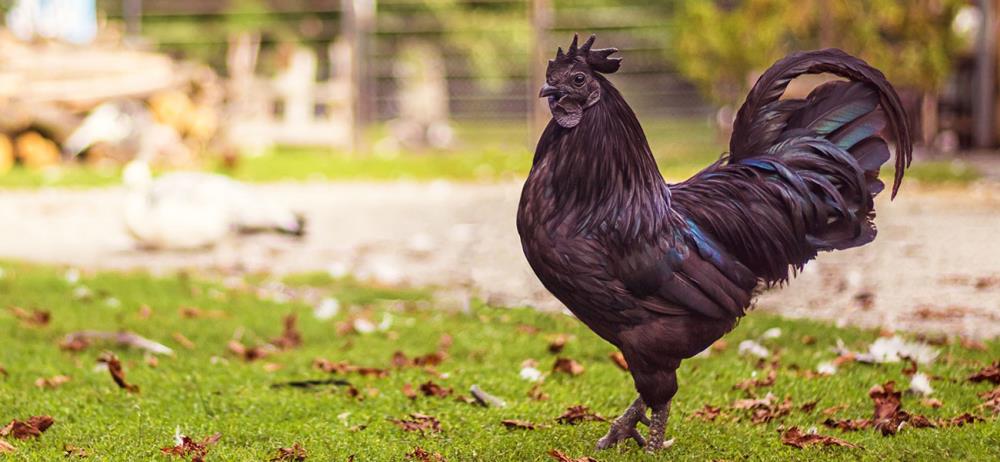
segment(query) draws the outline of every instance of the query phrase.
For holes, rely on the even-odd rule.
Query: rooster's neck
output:
[[[538,169],[557,201],[559,209],[583,212],[588,223],[595,225],[623,211],[646,212],[651,208],[662,208],[667,204],[669,193],[654,159],[642,128],[636,116],[619,92],[603,76],[596,76],[600,81],[602,93],[599,101],[585,111],[579,124],[575,128],[566,129],[551,121],[539,141],[534,159],[533,176]]]

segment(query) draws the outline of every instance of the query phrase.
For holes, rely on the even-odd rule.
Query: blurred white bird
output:
[[[246,185],[222,175],[196,172],[179,172],[166,174],[154,179],[148,164],[143,159],[128,163],[122,175],[127,189],[125,212],[125,224],[131,235],[145,247],[164,249],[193,249],[213,246],[233,232],[262,232],[269,231],[298,236],[304,235],[305,227],[304,219],[282,204],[254,192]]]

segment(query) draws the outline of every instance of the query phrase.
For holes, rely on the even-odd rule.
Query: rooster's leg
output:
[[[664,435],[669,415],[671,402],[669,401],[664,405],[653,408],[648,443],[645,447],[648,452],[653,452],[668,447],[672,444],[673,440],[664,442]]]
[[[637,425],[640,421],[649,425],[649,420],[645,415],[646,407],[641,397],[638,397],[633,403],[622,415],[613,422],[607,434],[598,441],[597,446],[598,449],[606,449],[614,446],[618,443],[627,439],[632,438],[641,446],[645,446],[645,440],[636,428]]]

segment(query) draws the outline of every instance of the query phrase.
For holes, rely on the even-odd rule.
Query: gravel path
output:
[[[151,252],[137,250],[122,226],[122,189],[15,191],[0,191],[0,258],[64,264],[96,269],[146,268],[158,273],[182,268],[269,271],[281,274],[316,270],[352,273],[388,284],[440,285],[459,297],[472,292],[495,303],[533,305],[547,310],[560,308],[536,281],[521,254],[514,221],[520,186],[512,183],[483,185],[440,183],[322,183],[261,185],[256,187],[295,206],[310,218],[310,235],[299,241],[267,234],[234,238],[207,252]],[[879,239],[865,248],[823,255],[787,287],[764,294],[758,302],[759,309],[800,317],[828,319],[843,324],[988,337],[1000,336],[1000,245],[995,234],[1000,232],[1000,184],[986,184],[960,190],[924,190],[909,184],[893,204],[883,198],[879,205]]]

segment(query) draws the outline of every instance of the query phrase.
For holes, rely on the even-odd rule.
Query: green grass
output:
[[[354,282],[307,274],[286,280],[293,288],[326,291],[345,305],[336,319],[318,322],[307,305],[261,300],[253,289],[263,278],[247,278],[249,288],[229,289],[214,280],[184,275],[156,278],[139,273],[102,273],[86,275],[76,284],[89,288],[93,297],[79,300],[59,269],[7,263],[0,283],[1,305],[52,310],[52,322],[46,327],[25,327],[5,310],[0,313],[0,363],[10,374],[0,378],[0,424],[38,414],[52,415],[57,423],[37,440],[12,442],[19,448],[7,459],[41,461],[61,459],[64,443],[84,448],[97,460],[169,460],[158,449],[172,444],[175,427],[198,439],[220,431],[222,439],[209,453],[209,460],[268,460],[277,448],[299,442],[310,452],[309,460],[328,460],[399,461],[416,446],[442,453],[448,461],[550,460],[545,453],[554,447],[576,458],[589,453],[602,461],[744,459],[932,460],[985,460],[995,456],[1000,434],[996,419],[959,428],[903,430],[893,438],[870,431],[843,434],[822,427],[820,409],[846,403],[838,418],[871,417],[872,407],[866,391],[874,384],[894,380],[906,386],[900,363],[877,366],[849,365],[830,378],[806,378],[792,368],[810,369],[834,356],[829,350],[838,338],[859,350],[877,337],[873,332],[752,314],[729,335],[727,350],[685,362],[668,432],[677,444],[658,457],[647,456],[630,444],[605,452],[592,451],[593,443],[607,430],[607,423],[558,424],[553,420],[569,406],[583,403],[604,416],[614,416],[635,397],[629,376],[608,360],[612,348],[568,316],[473,305],[469,312],[440,312],[426,291],[366,287]],[[751,424],[743,411],[727,411],[743,419],[708,423],[689,417],[705,404],[724,406],[746,395],[732,386],[754,373],[754,360],[737,355],[735,344],[778,326],[785,334],[764,344],[781,353],[781,367],[775,386],[758,390],[791,397],[797,405],[818,399],[816,412],[795,411],[783,420],[763,425]],[[1000,354],[1000,342],[991,342],[987,351],[969,351],[955,344],[942,346],[941,359],[923,370],[939,378],[932,382],[943,408],[923,408],[915,397],[904,396],[905,409],[933,417],[949,417],[975,409],[987,385],[967,383],[963,378]],[[322,387],[312,390],[270,388],[275,382],[329,377],[311,366],[317,356],[365,366],[386,367],[397,349],[412,357],[435,351],[444,333],[455,339],[448,358],[436,368],[446,379],[415,368],[393,369],[386,378],[343,375],[367,398],[358,400],[341,387]],[[105,345],[71,354],[56,347],[63,334],[83,329],[131,330],[175,348],[176,357],[162,357],[157,368],[149,367],[140,352]],[[300,348],[248,363],[226,353],[226,343],[239,331],[248,345],[278,336],[282,317],[298,313],[304,342]],[[579,361],[587,370],[580,376],[550,374],[541,385],[549,400],[535,402],[526,396],[532,385],[517,376],[523,361],[534,358],[547,373],[556,356],[547,351],[547,340],[556,333],[572,336],[562,355]],[[448,398],[407,398],[400,392],[404,383],[421,384],[431,379],[466,396],[472,383],[508,401],[508,408],[484,408]],[[777,429],[781,426],[819,427],[821,432],[847,439],[864,449],[831,448],[796,449],[781,445]],[[117,388],[105,371],[94,370],[95,360],[104,347],[116,352],[124,364],[128,380],[142,388],[138,395]],[[406,433],[387,420],[418,411],[441,419],[443,431],[437,434]],[[377,323],[389,315],[393,321],[388,331],[364,335],[335,333],[337,324],[364,311]],[[226,312],[223,319],[184,319],[177,313],[181,305]],[[37,389],[34,380],[60,374],[72,376],[72,381],[54,389]],[[549,426],[534,430],[506,430],[501,419],[521,419]],[[184,349],[171,337],[180,331],[197,345],[193,350]],[[153,315],[145,320],[137,315],[140,304],[150,305]],[[268,373],[266,363],[280,364],[282,369]],[[815,344],[803,345],[802,336],[815,336]]]

